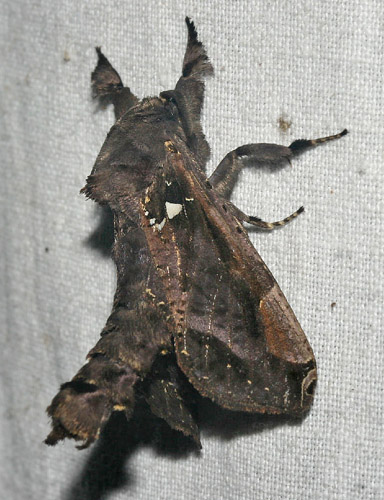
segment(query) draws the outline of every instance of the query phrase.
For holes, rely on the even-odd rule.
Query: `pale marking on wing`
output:
[[[208,366],[208,357],[209,347],[209,343],[205,344],[205,355],[204,353],[205,359],[205,363],[206,369]],[[209,341],[209,336],[207,335],[206,339]],[[210,333],[210,326],[208,329],[208,333]]]
[[[157,229],[160,231],[162,230],[166,222],[166,218],[165,218],[157,225]]]
[[[191,202],[194,201],[194,198],[185,198],[185,201]]]
[[[183,211],[183,212],[186,218],[188,219],[188,215],[187,213],[186,206],[184,203],[182,207]]]
[[[182,211],[183,207],[183,205],[179,203],[171,203],[166,201],[165,204],[165,206],[168,218],[171,219],[172,219],[176,216]]]
[[[289,387],[285,392],[283,397],[284,405],[285,406],[287,406],[288,402],[289,392]]]
[[[147,275],[146,282],[146,288],[150,288],[151,274],[152,273],[148,273]]]
[[[228,330],[228,346],[231,351],[232,349],[232,340],[231,336],[232,330],[230,325],[230,328]],[[222,278],[222,274],[220,277],[220,282]]]
[[[212,325],[213,315],[215,305],[218,292],[218,288],[221,280],[222,279],[222,275],[220,275],[219,279],[218,279],[215,293],[213,297],[212,303],[212,307],[209,316],[208,328],[207,335],[207,339],[209,342],[210,338],[212,329]],[[209,344],[205,344],[206,351],[205,352],[205,361],[206,369],[208,366],[208,360]]]
[[[232,326],[231,323],[228,329],[228,347],[231,352],[232,350]],[[229,371],[227,371],[227,384],[228,390],[231,384],[231,376],[230,378],[231,372]],[[220,279],[221,281],[221,276]],[[228,356],[229,358],[229,355]]]
[[[171,279],[169,266],[166,266],[167,273],[168,277],[169,288],[171,288]]]
[[[182,273],[181,268],[182,263],[181,258],[180,250],[178,245],[176,243],[176,235],[172,227],[171,229],[171,234],[172,242],[173,242],[176,253],[177,259],[177,268],[179,280],[179,285],[181,286]],[[188,349],[187,351],[187,346],[186,329],[184,329],[182,333],[183,337],[183,350],[181,351],[184,355],[189,356]],[[184,324],[184,313],[182,318]]]
[[[113,406],[113,410],[116,411],[123,411],[127,408],[126,407],[122,405],[117,404]]]
[[[182,275],[181,270],[181,258],[179,246],[176,243],[176,236],[174,231],[172,229],[171,233],[172,241],[174,244],[175,249],[177,256],[177,268],[179,277],[180,279]]]
[[[155,224],[156,220],[156,218],[151,218],[149,221],[150,225],[153,226]]]
[[[160,223],[156,223],[153,228],[153,231],[157,230],[156,229],[160,232],[163,228],[166,222],[166,218],[164,218]],[[151,220],[153,220],[152,218]]]
[[[187,329],[184,329],[183,332],[183,350],[187,351],[187,340],[186,335]]]

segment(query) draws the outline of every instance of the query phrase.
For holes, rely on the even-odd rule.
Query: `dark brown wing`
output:
[[[252,412],[284,413],[297,414],[305,412],[311,404],[316,377],[316,365],[312,350],[294,314],[270,272],[252,245],[242,225],[230,212],[230,207],[211,187],[197,165],[186,155],[171,147],[168,156],[168,169],[173,170],[182,191],[189,202],[185,202],[182,217],[168,221],[174,233],[174,240],[184,242],[186,230],[189,234],[188,249],[185,242],[179,248],[180,269],[185,270],[185,303],[183,319],[179,323],[175,344],[178,364],[198,391],[226,408]],[[183,147],[181,143],[175,146],[180,151]]]

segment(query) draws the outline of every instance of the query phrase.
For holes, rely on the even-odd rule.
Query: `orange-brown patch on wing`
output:
[[[262,319],[266,341],[269,350],[274,356],[292,363],[306,364],[314,358],[312,350],[298,321],[279,288],[275,286],[260,300],[259,309]]]

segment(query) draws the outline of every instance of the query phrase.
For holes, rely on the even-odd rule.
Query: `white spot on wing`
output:
[[[183,204],[166,202],[165,205],[168,218],[171,219],[178,215],[182,210],[183,206],[181,205]]]
[[[155,227],[159,230],[157,231],[161,231],[163,228],[165,224],[166,220],[165,217],[158,225],[157,223]]]
[[[289,401],[289,387],[285,392],[283,397],[284,405],[285,406],[287,406]]]

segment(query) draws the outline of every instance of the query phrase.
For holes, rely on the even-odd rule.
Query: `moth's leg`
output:
[[[126,111],[138,102],[138,98],[130,91],[129,87],[124,87],[121,79],[119,75],[106,58],[101,51],[100,47],[96,48],[98,56],[98,62],[94,71],[93,72],[91,77],[93,93],[94,98],[98,98],[103,102],[111,102],[114,106],[115,115],[116,119],[120,118]]]
[[[230,210],[235,217],[241,221],[246,222],[254,226],[264,229],[268,230],[272,230],[278,227],[282,227],[291,221],[304,211],[304,207],[302,206],[296,211],[287,217],[282,220],[273,222],[267,222],[257,217],[247,215],[243,212],[237,207],[228,201],[226,205]]]
[[[306,140],[302,139],[294,141],[289,147],[272,144],[250,144],[242,146],[234,150],[227,154],[212,174],[209,180],[212,185],[223,197],[229,199],[240,172],[245,165],[257,166],[263,164],[268,164],[272,166],[278,166],[284,160],[290,162],[291,158],[305,151],[322,143],[337,139],[347,134],[346,128],[340,133],[327,137],[311,140]]]

